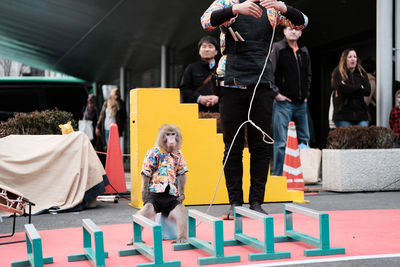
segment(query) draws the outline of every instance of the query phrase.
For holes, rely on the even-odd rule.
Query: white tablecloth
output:
[[[89,202],[96,198],[96,196],[104,192],[104,183],[105,171],[88,138],[83,132],[76,132],[66,135],[12,135],[0,139],[0,187],[3,185],[16,190],[21,193],[32,202],[36,204],[32,209],[32,214],[55,207],[61,210],[67,210],[76,207],[82,207]]]

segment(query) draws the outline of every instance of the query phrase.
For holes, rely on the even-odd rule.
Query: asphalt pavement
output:
[[[88,208],[79,212],[56,213],[56,212],[32,216],[32,222],[38,230],[58,229],[76,227],[81,227],[83,218],[89,218],[98,225],[121,224],[132,223],[132,215],[138,210],[129,205],[130,201],[126,199],[120,198],[118,203],[104,202],[97,202],[95,208]],[[320,184],[308,186],[310,190],[317,192],[315,195],[305,195],[305,200],[311,201],[306,204],[299,204],[309,208],[321,211],[354,210],[385,209],[396,209],[400,210],[400,191],[343,193],[323,191]],[[357,260],[357,259],[330,262],[308,263],[291,263],[292,266],[400,266],[400,253],[399,257],[366,259]],[[229,207],[229,205],[214,205],[210,208],[208,204],[203,206],[188,206],[188,208],[193,208],[205,212],[209,209],[208,213],[213,216],[219,217],[223,215]],[[283,203],[264,203],[263,207],[268,213],[273,214],[283,213]],[[0,234],[10,233],[12,222],[12,217],[3,217],[3,222],[0,222]],[[24,232],[24,224],[28,223],[28,218],[21,217],[16,219],[16,232]],[[129,174],[127,176],[127,188],[129,188],[130,181]],[[271,266],[269,265],[259,265],[255,264],[254,266]]]

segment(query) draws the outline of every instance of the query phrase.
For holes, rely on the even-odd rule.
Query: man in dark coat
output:
[[[281,176],[283,172],[283,168],[288,129],[288,125],[290,121],[295,121],[298,143],[308,145],[310,138],[310,133],[308,125],[307,100],[311,83],[311,65],[309,53],[306,47],[298,44],[298,39],[301,37],[302,31],[294,28],[287,27],[283,30],[285,38],[278,42],[274,43],[271,58],[275,79],[275,84],[278,88],[278,93],[275,97],[273,109],[274,160],[273,174]]]
[[[218,105],[219,99],[216,93],[215,79],[213,77],[217,66],[215,58],[218,53],[217,48],[217,40],[210,36],[205,36],[198,41],[199,53],[201,60],[191,64],[184,71],[180,86],[181,94],[181,101],[184,103],[199,103],[199,111],[203,111],[218,112]]]

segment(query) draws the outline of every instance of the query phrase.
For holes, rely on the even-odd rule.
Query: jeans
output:
[[[357,126],[367,126],[369,125],[369,121],[345,121],[341,120],[343,121],[334,121],[334,122],[336,126],[336,127],[340,127]]]
[[[106,144],[108,147],[109,135],[110,130],[105,130],[105,138]]]
[[[307,102],[294,103],[286,101],[280,101],[274,100],[273,109],[273,125],[274,147],[273,153],[274,157],[273,166],[273,174],[278,176],[282,176],[285,153],[286,143],[287,141],[288,125],[291,120],[295,122],[298,143],[308,143],[310,139],[309,127],[308,126],[307,106]]]
[[[245,142],[245,132],[243,126],[238,134],[234,142],[231,150],[229,156],[228,155],[229,148],[238,129],[243,122],[247,121],[249,107],[254,88],[252,87],[244,89],[221,87],[220,96],[220,110],[224,144],[225,144],[224,159],[228,158],[224,171],[230,204],[239,203],[243,203],[243,192],[242,188],[243,170],[243,164],[242,159]],[[272,145],[266,144],[263,140],[263,136],[252,124],[248,123],[245,126],[247,129],[247,138],[250,155],[250,184],[249,203],[256,202],[260,204],[264,202],[265,188],[268,175],[269,164],[272,152]],[[271,136],[271,127],[273,97],[272,90],[264,86],[258,86],[250,114],[250,119],[265,132]]]

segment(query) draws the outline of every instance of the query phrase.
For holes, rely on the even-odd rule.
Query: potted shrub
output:
[[[377,191],[400,190],[400,149],[393,148],[393,137],[392,132],[389,128],[373,126],[365,127],[354,126],[352,127],[340,127],[330,132],[327,139],[327,149],[323,149],[322,154],[322,186],[324,190],[344,192],[359,191]]]
[[[78,129],[77,124],[73,118],[73,114],[69,112],[65,111],[61,111],[57,109],[53,109],[55,110],[36,111],[28,113],[15,113],[14,117],[10,118],[5,122],[0,122],[0,138],[13,134],[18,135],[36,135],[57,134],[61,134],[61,131],[58,125],[67,123],[68,121],[72,121],[72,127],[76,130]]]

